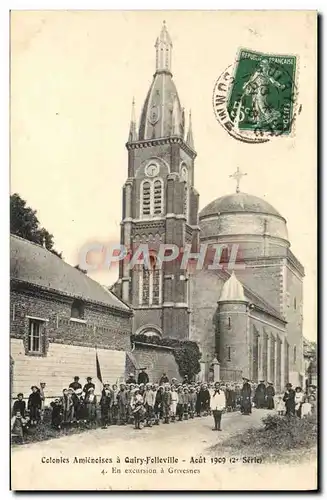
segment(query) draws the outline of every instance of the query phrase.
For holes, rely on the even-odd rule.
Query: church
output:
[[[127,178],[123,188],[123,211],[121,225],[121,244],[132,251],[146,243],[151,251],[150,266],[129,266],[126,260],[120,261],[119,278],[112,290],[133,309],[133,335],[194,340],[198,343],[202,354],[200,379],[211,379],[213,368],[221,380],[238,382],[246,377],[256,382],[262,379],[273,383],[278,391],[289,381],[295,385],[302,385],[304,373],[303,360],[302,308],[304,268],[291,251],[285,218],[265,200],[240,191],[239,185],[242,174],[238,168],[234,176],[237,181],[236,192],[213,200],[199,212],[199,194],[194,185],[196,152],[193,136],[191,114],[185,127],[185,114],[171,73],[172,41],[164,23],[155,45],[155,74],[145,99],[138,126],[135,115],[134,102],[127,145],[128,155]],[[180,250],[188,246],[193,254],[197,253],[201,245],[221,246],[227,254],[227,262],[233,247],[239,248],[235,266],[222,265],[220,269],[211,269],[207,265],[194,272],[182,268],[178,260],[167,262],[161,267],[157,265],[158,249],[162,243],[176,245]]]

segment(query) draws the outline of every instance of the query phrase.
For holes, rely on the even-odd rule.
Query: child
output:
[[[115,425],[117,425],[118,421],[118,388],[116,384],[113,384],[112,389],[112,399],[111,403],[112,413],[112,423]]]
[[[162,419],[163,411],[163,395],[164,389],[161,385],[156,392],[154,411],[155,417],[155,424],[159,426],[160,420],[161,417]]]
[[[63,390],[63,395],[61,399],[62,411],[63,415],[62,422],[63,425],[69,425],[72,423],[74,416],[74,404],[72,396],[72,392],[66,389]]]
[[[277,414],[280,416],[284,415],[285,411],[285,404],[282,396],[278,396],[277,399],[276,406]]]
[[[183,420],[184,404],[184,399],[185,401],[184,395],[184,391],[182,386],[181,384],[178,388],[178,398],[177,411],[178,421],[182,421]]]
[[[185,387],[184,390],[184,397],[183,412],[183,416],[185,420],[188,420],[189,416],[189,392],[187,387]]]
[[[301,386],[300,388],[299,386],[295,388],[295,412],[298,417],[301,418],[301,411],[302,405],[304,401],[304,396]]]
[[[172,422],[175,422],[176,420],[176,415],[178,400],[178,394],[175,386],[172,386],[171,391],[171,407],[170,412],[171,410],[171,416]]]
[[[36,385],[31,387],[32,392],[29,397],[28,403],[28,407],[30,414],[30,419],[31,425],[36,425],[37,423],[40,419],[40,415],[41,407],[42,403],[40,393]]]
[[[195,410],[196,400],[197,396],[195,391],[195,387],[191,386],[190,389],[189,396],[188,394],[189,400],[189,404],[190,418],[193,419],[195,414]]]
[[[120,384],[120,389],[117,395],[118,406],[119,414],[119,424],[122,425],[126,425],[127,421],[127,414],[128,396],[125,384],[121,383],[123,384]]]
[[[166,383],[162,397],[163,401],[163,415],[165,425],[170,423],[170,410],[172,399],[170,390],[170,386]]]
[[[61,429],[62,419],[62,407],[61,403],[59,399],[55,399],[55,401],[50,403],[50,405],[52,408],[51,423],[52,427],[59,430]]]
[[[305,397],[302,405],[301,412],[301,418],[303,418],[306,416],[310,416],[312,413],[312,406],[309,401],[309,398],[307,397]]]
[[[87,418],[88,421],[91,426],[95,426],[96,424],[96,409],[97,399],[95,394],[94,393],[94,389],[93,387],[89,387],[88,391],[85,398],[85,402]]]
[[[147,426],[152,427],[153,422],[154,418],[153,412],[154,412],[155,397],[155,393],[152,391],[151,384],[147,382],[145,392],[143,396],[144,400],[144,404],[146,413],[146,422]]]
[[[11,421],[11,433],[12,437],[16,437],[22,445],[24,441],[23,436],[23,419],[21,414],[18,410],[17,412]]]
[[[110,389],[110,385],[108,384],[104,384],[100,401],[101,411],[102,428],[107,428],[111,421],[111,417],[110,413],[111,406],[112,392]]]
[[[24,397],[22,393],[18,393],[20,394],[17,394],[17,399],[14,403],[13,407],[13,411],[12,412],[14,417],[19,411],[22,418],[25,418],[26,410],[26,404],[22,397]]]
[[[135,389],[132,397],[131,404],[135,425],[135,429],[141,429],[141,422],[143,418],[144,410],[144,404],[143,397],[140,393],[140,389]]]

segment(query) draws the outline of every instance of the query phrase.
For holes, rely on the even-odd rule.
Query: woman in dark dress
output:
[[[275,391],[272,383],[269,383],[267,388],[266,391],[267,405],[267,409],[270,410],[274,409],[274,401]]]
[[[251,392],[251,386],[249,383],[249,379],[243,378],[244,381],[243,386],[241,392],[241,413],[244,415],[248,415],[252,413]]]

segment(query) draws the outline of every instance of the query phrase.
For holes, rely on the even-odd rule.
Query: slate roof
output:
[[[91,302],[98,303],[105,306],[127,311],[132,311],[129,307],[111,292],[106,288],[80,271],[76,269],[43,247],[34,243],[11,234],[10,239],[10,277],[17,280],[52,290]]]
[[[286,324],[285,318],[281,315],[279,311],[272,306],[261,297],[254,292],[246,285],[244,283],[240,277],[236,277],[243,286],[243,290],[245,295],[248,300],[260,309],[273,316]],[[218,271],[219,275],[225,282],[231,278],[231,274],[224,269]]]
[[[271,205],[263,199],[243,192],[239,192],[217,198],[202,209],[199,215],[200,219],[212,215],[217,215],[217,213],[233,213],[237,212],[262,213],[276,216],[282,218],[281,214]]]

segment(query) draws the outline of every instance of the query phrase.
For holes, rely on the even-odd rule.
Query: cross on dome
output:
[[[247,175],[247,173],[244,173],[240,171],[239,167],[237,167],[237,171],[232,174],[228,176],[236,180],[236,193],[239,193],[240,191],[240,181],[242,178],[242,177]]]

